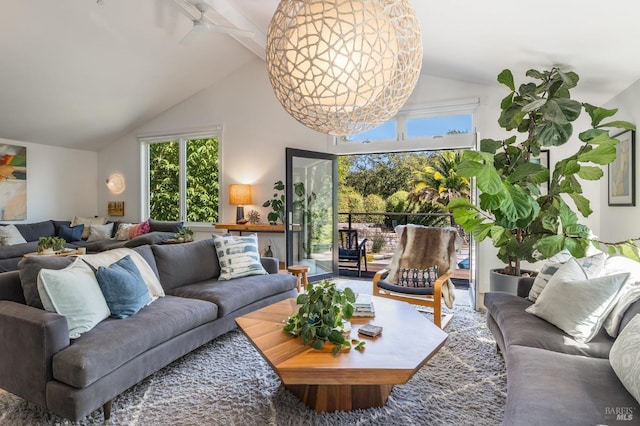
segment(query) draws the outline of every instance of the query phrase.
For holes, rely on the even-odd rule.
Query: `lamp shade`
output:
[[[420,73],[422,61],[422,44],[419,23],[408,0],[281,0],[269,26],[267,37],[266,62],[270,79],[275,95],[287,112],[304,125],[320,132],[339,136],[357,133],[373,128],[393,117],[406,101],[415,87]]]
[[[244,205],[251,204],[252,202],[251,186],[247,184],[232,184],[229,188],[229,203],[232,205]]]

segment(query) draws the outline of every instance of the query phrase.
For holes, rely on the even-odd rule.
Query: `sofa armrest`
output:
[[[535,277],[522,277],[518,279],[517,288],[517,295],[524,298],[528,297],[530,290],[532,287],[535,280]]]
[[[46,383],[52,379],[52,356],[70,344],[68,326],[65,317],[60,315],[11,301],[0,301],[0,341],[2,345],[0,352],[0,388],[42,406],[46,408]]]
[[[275,274],[279,273],[279,259],[274,257],[261,257],[260,259],[262,265],[266,271],[270,274]]]

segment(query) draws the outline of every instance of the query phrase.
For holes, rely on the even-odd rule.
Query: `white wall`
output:
[[[255,209],[261,212],[262,219],[266,220],[267,209],[261,207],[262,203],[271,197],[273,183],[285,177],[285,148],[290,147],[327,152],[327,137],[310,130],[298,123],[286,113],[274,97],[263,61],[256,59],[237,72],[164,113],[152,121],[103,150],[99,154],[98,180],[105,180],[111,172],[122,172],[127,180],[127,190],[120,196],[111,196],[104,185],[99,185],[99,214],[106,214],[106,203],[110,200],[126,200],[126,219],[140,220],[140,172],[139,147],[136,136],[167,133],[223,125],[221,163],[221,222],[234,222],[236,208],[227,204],[229,183],[250,183],[253,187],[254,205],[244,207],[245,211]],[[488,137],[497,139],[505,136],[505,132],[497,125],[500,101],[507,93],[505,88],[497,83],[486,86],[422,75],[407,105],[430,104],[477,97],[481,100],[475,115],[475,124],[479,139]],[[489,269],[502,265],[495,255],[495,249],[489,243],[480,245],[478,255],[478,289],[480,293],[488,290]],[[585,192],[591,200],[595,213],[586,223],[597,233],[600,229],[599,209],[601,202],[599,183],[585,183]],[[274,255],[284,259],[284,244],[282,235],[260,234],[261,249],[271,242]],[[564,146],[551,149],[551,166],[562,156],[575,152],[578,146],[576,140]],[[577,123],[576,129],[583,129],[589,123]],[[425,149],[438,148],[425,145]]]
[[[599,191],[602,195],[599,208],[600,230],[599,236],[601,241],[616,242],[634,238],[640,238],[640,198],[638,198],[638,190],[640,186],[639,160],[640,156],[638,144],[638,134],[636,134],[636,155],[635,159],[636,177],[636,206],[624,206],[612,207],[608,206],[607,173],[605,168],[605,176],[600,183]],[[640,121],[640,85],[640,80],[603,106],[607,108],[619,108],[618,114],[613,118],[629,121],[637,125]]]
[[[49,219],[64,220],[70,220],[75,216],[93,216],[97,214],[97,196],[96,191],[98,154],[95,152],[49,146],[0,138],[0,144],[9,144],[27,146],[27,220],[15,223],[26,222],[36,222]]]

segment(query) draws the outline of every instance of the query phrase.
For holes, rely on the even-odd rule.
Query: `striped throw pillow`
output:
[[[258,246],[257,235],[253,234],[245,236],[219,235],[214,234],[213,238],[221,270],[219,280],[228,280],[253,275],[263,275],[268,274],[261,264]]]

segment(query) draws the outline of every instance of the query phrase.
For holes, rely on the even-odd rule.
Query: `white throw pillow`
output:
[[[71,223],[71,227],[81,224],[85,225],[82,235],[83,240],[84,239],[88,238],[91,226],[94,225],[101,225],[105,224],[107,220],[106,217],[98,217],[90,218],[74,216],[74,217]]]
[[[616,339],[611,349],[609,356],[610,363],[618,378],[633,397],[640,403],[640,315],[636,315],[627,325]]]
[[[601,275],[604,269],[604,265],[606,258],[606,253],[600,252],[592,256],[581,258],[575,258],[571,257],[567,250],[563,250],[551,258],[547,261],[534,281],[528,297],[531,301],[535,302],[550,280],[559,272],[562,273],[555,279],[566,280],[571,277],[574,273],[573,280],[594,277]],[[562,266],[567,264],[571,264],[566,269]],[[579,270],[583,273],[578,272]]]
[[[9,246],[17,244],[22,244],[27,242],[14,224],[10,224],[5,226],[0,226],[0,246]]]
[[[81,257],[90,265],[97,270],[100,266],[107,267],[128,255],[129,255],[138,269],[148,289],[150,294],[154,300],[165,295],[164,289],[160,283],[158,278],[152,268],[142,256],[134,250],[129,248],[118,248],[95,254],[82,255]]]
[[[527,312],[535,315],[553,324],[573,337],[577,341],[582,343],[591,341],[601,328],[606,318],[617,302],[620,289],[628,278],[630,274],[624,273],[583,280],[570,280],[564,281],[551,279],[535,303],[526,309]]]
[[[245,236],[237,236],[227,235],[221,236],[213,234],[213,238],[221,270],[219,280],[229,280],[251,275],[266,275],[267,273],[263,267],[260,260],[260,256],[257,244],[257,235],[253,234]]]
[[[110,315],[110,311],[94,273],[90,267],[79,258],[65,269],[57,270],[41,269],[37,278],[38,291],[45,310],[63,315],[67,320],[69,331],[69,337],[73,339],[90,330]]]
[[[99,225],[91,225],[89,230],[89,234],[87,240],[88,242],[109,239],[111,239],[114,224],[110,223],[109,224]]]
[[[606,260],[604,268],[604,274],[608,275],[616,273],[622,273],[626,272],[630,273],[630,277],[620,291],[620,297],[617,303],[605,321],[604,326],[608,334],[612,337],[617,337],[622,318],[630,305],[640,299],[640,263],[636,261],[621,255],[612,255]]]
[[[130,228],[134,226],[134,224],[132,223],[120,223],[118,226],[115,236],[116,241],[117,240],[124,241],[129,240],[129,234]]]

